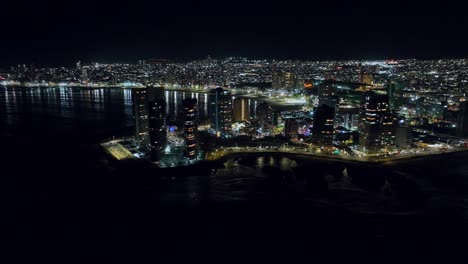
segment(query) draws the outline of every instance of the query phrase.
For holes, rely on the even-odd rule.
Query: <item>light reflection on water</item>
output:
[[[203,200],[220,201],[233,200],[248,200],[252,198],[252,194],[257,195],[254,199],[263,197],[263,191],[256,190],[257,186],[268,180],[269,174],[264,171],[265,166],[270,166],[277,170],[286,173],[290,173],[297,165],[296,161],[284,157],[262,156],[260,157],[253,157],[242,160],[237,160],[234,158],[229,159],[223,164],[223,168],[216,169],[216,172],[208,176],[202,176],[183,178],[169,178],[163,183],[165,187],[161,199],[165,201],[174,201],[174,199],[182,201],[200,202]],[[265,160],[269,160],[269,164],[265,165]]]
[[[134,124],[133,120],[131,90],[115,88],[85,89],[63,87],[51,88],[8,88],[0,87],[0,124],[2,131],[15,131],[17,127],[35,130],[47,128],[58,133],[72,131],[78,134],[87,133],[91,136],[96,136],[96,131],[101,131],[100,136],[111,136],[123,131],[128,135],[132,133]],[[185,201],[222,200],[275,199],[281,195],[302,194],[301,199],[312,199],[311,195],[316,195],[316,189],[308,190],[303,186],[312,186],[319,183],[306,183],[302,180],[286,176],[294,173],[294,169],[305,162],[285,157],[264,156],[249,160],[228,160],[226,167],[218,169],[212,176],[189,177],[184,179],[166,180],[160,197],[164,200],[180,199]],[[310,175],[314,175],[318,178],[326,176],[329,188],[328,193],[333,196],[334,202],[339,201],[349,207],[355,207],[359,204],[363,210],[370,210],[370,204],[383,203],[398,207],[402,202],[390,197],[375,200],[383,194],[379,189],[376,193],[368,192],[348,179],[344,180],[322,175],[312,163],[308,168]],[[171,120],[180,119],[180,111],[183,98],[192,97],[198,98],[200,120],[206,120],[208,116],[208,97],[206,93],[179,92],[165,91],[168,103],[168,114]],[[466,160],[460,159],[460,165],[446,166],[454,170],[451,174],[456,175],[461,187],[468,182]],[[402,170],[426,180],[422,171],[428,164],[422,164],[415,166],[407,166]],[[465,195],[455,198],[468,216],[467,195],[461,191],[455,194],[449,190],[442,190],[450,195]],[[285,177],[268,182],[273,178],[265,168],[270,167]],[[448,185],[456,185],[458,182],[450,180],[441,181]],[[439,174],[445,175],[446,170],[440,170]],[[255,109],[255,100],[254,103],[248,108]],[[434,169],[426,169],[427,174]],[[426,195],[431,196],[438,195],[432,193]]]

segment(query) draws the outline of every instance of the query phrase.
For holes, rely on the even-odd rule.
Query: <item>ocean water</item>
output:
[[[359,249],[367,247],[391,252],[392,245],[397,252],[411,251],[418,244],[424,252],[445,248],[445,256],[462,256],[467,242],[468,206],[468,166],[466,153],[461,153],[375,165],[325,161],[299,156],[266,155],[256,156],[246,154],[229,157],[215,164],[205,173],[195,173],[189,169],[179,171],[177,175],[158,170],[148,170],[136,164],[120,165],[110,162],[96,143],[111,137],[131,135],[134,130],[130,91],[122,89],[32,88],[0,88],[0,136],[3,195],[20,228],[18,233],[38,243],[48,236],[46,245],[63,247],[58,241],[74,237],[81,239],[99,233],[102,241],[135,239],[146,232],[151,233],[158,242],[181,243],[178,237],[189,243],[198,244],[197,236],[211,239],[207,246],[223,251],[217,241],[223,241],[229,249],[240,245],[268,252],[272,249],[307,250],[309,244],[319,241],[333,252],[333,247]],[[198,96],[201,119],[206,119],[206,94],[191,95],[178,92],[168,92],[168,112],[171,120],[176,124],[182,99],[186,96]],[[96,248],[100,242],[91,242]]]

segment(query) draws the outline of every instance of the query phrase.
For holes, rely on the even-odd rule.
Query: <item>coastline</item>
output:
[[[211,157],[207,159],[212,161],[221,160],[224,158],[228,158],[233,156],[245,154],[258,155],[263,155],[267,154],[290,156],[300,156],[310,158],[327,160],[328,161],[332,161],[351,162],[356,163],[379,164],[390,163],[396,161],[403,161],[419,159],[425,157],[432,157],[443,156],[452,154],[456,153],[467,152],[468,148],[461,148],[449,151],[441,152],[433,152],[417,154],[396,156],[384,157],[363,157],[332,155],[312,153],[294,151],[292,150],[284,150],[280,151],[276,150],[272,151],[265,150],[255,151],[247,151],[244,149],[237,151],[228,151],[222,154],[219,154],[215,157]]]
[[[326,162],[334,162],[351,164],[372,165],[377,165],[382,164],[389,165],[393,163],[410,161],[415,160],[419,160],[422,158],[432,158],[443,157],[459,153],[467,152],[468,148],[464,148],[454,149],[450,151],[438,152],[433,152],[417,154],[385,157],[364,157],[346,156],[322,154],[293,150],[269,150],[265,149],[257,150],[246,150],[245,148],[231,149],[224,150],[216,154],[208,153],[205,159],[191,165],[175,167],[160,168],[147,160],[141,159],[136,159],[132,156],[127,159],[121,159],[121,152],[114,154],[107,149],[110,142],[106,142],[100,144],[107,155],[117,163],[126,162],[133,162],[135,161],[147,163],[151,168],[166,171],[173,171],[194,168],[200,168],[204,165],[212,164],[215,166],[205,169],[209,170],[218,166],[220,162],[223,163],[227,159],[240,156],[253,156],[272,155],[284,157],[292,157],[296,156],[301,158],[318,160]]]
[[[7,88],[65,88],[88,89],[113,89],[117,88],[124,89],[137,89],[144,88],[147,86],[134,86],[112,85],[99,86],[81,85],[35,85],[15,84],[0,84],[0,87]],[[165,86],[165,90],[170,91],[185,92],[208,93],[210,89],[204,89],[184,87],[176,87],[178,88],[173,87]]]

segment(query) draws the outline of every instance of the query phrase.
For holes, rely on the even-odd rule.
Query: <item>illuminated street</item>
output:
[[[468,148],[456,148],[448,150],[434,150],[418,151],[414,153],[404,153],[389,155],[384,155],[376,157],[372,156],[369,157],[363,156],[340,154],[323,154],[318,151],[314,151],[303,148],[286,147],[270,147],[266,146],[260,148],[248,147],[221,148],[206,154],[206,160],[216,160],[232,154],[251,153],[279,153],[298,155],[302,155],[330,159],[339,159],[352,161],[369,162],[389,162],[394,160],[409,159],[426,156],[436,155],[454,152],[464,151],[468,151]]]

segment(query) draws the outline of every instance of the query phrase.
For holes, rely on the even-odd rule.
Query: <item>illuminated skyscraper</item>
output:
[[[215,131],[218,136],[225,135],[230,133],[232,129],[232,100],[231,91],[220,88],[211,89],[209,95],[210,114],[211,120],[211,126]]]
[[[133,112],[135,120],[135,128],[136,132],[135,136],[136,142],[138,146],[141,151],[147,151],[149,148],[149,135],[148,110],[147,93],[147,89],[136,88],[132,90]]]
[[[167,144],[167,137],[166,114],[166,103],[164,99],[164,87],[148,87],[147,90],[148,106],[149,128],[150,148],[152,161],[159,161],[162,157]]]
[[[456,133],[458,137],[462,137],[464,138],[468,137],[468,101],[462,101],[464,102],[460,102],[457,123],[457,128]]]
[[[292,91],[297,88],[297,79],[295,74],[290,72],[285,72],[283,76],[284,76],[284,88],[289,91]]]
[[[389,98],[390,109],[393,110],[398,110],[401,106],[403,103],[403,94],[404,84],[400,82],[394,81],[388,81],[386,85],[387,94]]]
[[[190,159],[196,159],[197,155],[198,147],[198,128],[197,103],[197,99],[193,98],[188,98],[183,100],[184,116],[184,127],[185,149],[185,156]]]
[[[377,94],[372,91],[368,91],[363,94],[362,108],[361,111],[360,134],[360,146],[362,151],[368,154],[377,154],[390,147],[394,144],[394,118],[389,110],[388,95]]]
[[[334,132],[334,121],[335,113],[334,108],[326,104],[322,104],[322,105],[318,107],[314,114],[313,124],[312,131],[312,141],[315,145],[329,149],[333,148]]]
[[[233,101],[234,108],[233,113],[234,118],[233,119],[234,122],[249,121],[250,118],[249,109],[248,99],[244,98],[238,98]]]
[[[395,115],[391,112],[389,111],[383,116],[382,123],[382,128],[381,141],[383,146],[387,150],[395,145],[395,135],[396,123],[397,123]]]

